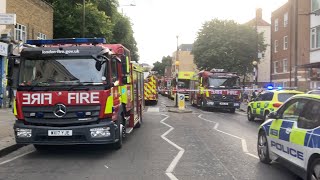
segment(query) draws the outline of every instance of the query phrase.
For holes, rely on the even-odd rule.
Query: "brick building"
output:
[[[178,55],[179,67],[179,71],[189,71],[196,72],[197,70],[197,68],[194,62],[194,57],[191,53],[193,46],[193,44],[182,44],[179,46],[179,50],[177,55],[177,51],[175,51],[172,55],[172,67],[171,69],[172,73],[172,77],[174,77],[177,72],[176,62],[177,56]]]
[[[300,14],[303,12],[310,12],[310,1],[290,0],[285,4],[273,12],[272,11],[271,23],[272,21],[271,30],[271,81],[275,83],[276,86],[291,87],[297,87],[302,90],[309,89],[308,80],[308,75],[306,70],[297,67],[310,61],[310,23],[309,16]]]
[[[13,31],[13,36],[15,40],[21,40],[25,42],[28,39],[47,39],[53,38],[53,9],[51,5],[42,0],[6,0],[6,13],[12,13],[16,14],[16,20],[18,24],[6,27]]]
[[[309,74],[310,82],[309,80],[310,89],[319,89],[320,87],[320,0],[308,0],[311,4],[311,8],[310,12],[304,12],[304,14],[308,15],[310,18],[310,61],[305,64],[301,65],[300,68],[305,68],[310,72]]]
[[[53,9],[51,5],[47,3],[43,0],[0,0],[0,14],[16,14],[16,25],[0,25],[0,30],[1,40],[13,45],[14,52],[13,53],[14,55],[18,55],[21,49],[20,42],[26,42],[27,39],[47,39],[53,38]],[[10,95],[11,89],[7,87],[7,80],[6,76],[8,75],[7,69],[13,69],[13,67],[8,66],[8,61],[6,56],[0,56],[0,98],[0,105],[6,105],[5,101],[7,96]],[[9,76],[13,76],[13,79],[16,79],[17,73],[16,73]],[[14,40],[15,43],[13,43],[7,38],[10,38],[10,40]],[[8,48],[8,46],[5,47]]]

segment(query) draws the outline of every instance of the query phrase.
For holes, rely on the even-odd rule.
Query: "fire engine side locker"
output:
[[[136,127],[140,126],[141,121],[142,117],[142,111],[143,103],[142,105],[143,91],[143,85],[140,83],[143,83],[142,73],[142,69],[136,64],[132,63],[131,66],[132,70],[131,74],[132,80],[132,95],[133,105],[134,107],[132,111],[131,112],[130,117],[129,128],[127,128],[127,133],[130,133],[134,127]]]

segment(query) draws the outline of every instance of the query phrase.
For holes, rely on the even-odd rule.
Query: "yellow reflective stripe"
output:
[[[204,93],[203,90],[204,92],[204,87],[200,87],[200,94],[204,94]]]
[[[130,65],[129,60],[129,56],[126,56],[126,66],[127,64],[126,69],[127,73],[131,72],[130,71]],[[128,83],[129,83],[129,82],[128,81]]]
[[[112,110],[113,106],[113,96],[110,96],[107,98],[105,110],[104,112],[105,114],[109,114],[113,112]]]
[[[276,120],[272,121],[272,123],[270,127],[269,134],[269,136],[274,138],[279,139],[280,131],[282,124],[283,121],[281,120]],[[272,134],[273,129],[275,131],[277,131],[277,135]]]
[[[206,97],[209,97],[210,95],[208,89],[206,92]]]
[[[17,115],[17,110],[16,103],[16,99],[14,99],[14,103],[13,112],[16,117]]]
[[[294,128],[291,130],[290,137],[290,141],[291,143],[299,145],[304,146],[304,143],[307,132],[308,131],[297,128]]]

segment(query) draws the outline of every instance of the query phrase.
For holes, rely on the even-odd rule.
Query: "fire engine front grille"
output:
[[[54,125],[75,124],[82,124],[97,121],[99,116],[100,110],[100,106],[93,106],[68,106],[67,105],[65,114],[61,117],[57,117],[54,112],[56,108],[56,106],[52,106],[32,107],[23,107],[22,110],[23,114],[25,118],[26,122],[33,124],[46,125]]]
[[[74,136],[66,137],[57,137],[41,136],[36,136],[35,140],[41,142],[45,141],[49,142],[51,141],[56,142],[60,141],[58,142],[68,141],[85,142],[87,141],[86,137],[83,135],[72,135]]]
[[[224,95],[218,94],[220,95],[211,95],[212,100],[216,101],[225,102],[234,102],[236,99],[236,97],[232,95]]]

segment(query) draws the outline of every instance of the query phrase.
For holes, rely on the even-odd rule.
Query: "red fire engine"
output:
[[[34,144],[35,148],[42,150],[46,145],[83,144],[113,144],[116,149],[121,148],[123,138],[135,127],[140,127],[142,122],[143,96],[143,77],[142,68],[130,62],[130,51],[120,44],[105,44],[105,39],[99,38],[90,39],[84,38],[74,39],[34,40],[27,41],[27,43],[38,47],[22,49],[20,60],[20,73],[14,108],[14,113],[17,119],[14,126],[16,140],[17,144]]]
[[[204,109],[210,108],[213,109],[217,108],[228,109],[233,113],[235,112],[236,108],[240,108],[240,96],[241,98],[240,83],[239,76],[235,73],[226,72],[221,69],[214,69],[210,71],[202,71],[197,74],[192,78],[191,82],[190,99],[190,103],[193,105],[199,106]]]
[[[161,81],[159,90],[161,95],[168,97],[169,95],[169,93],[170,91],[172,78],[162,78]]]

